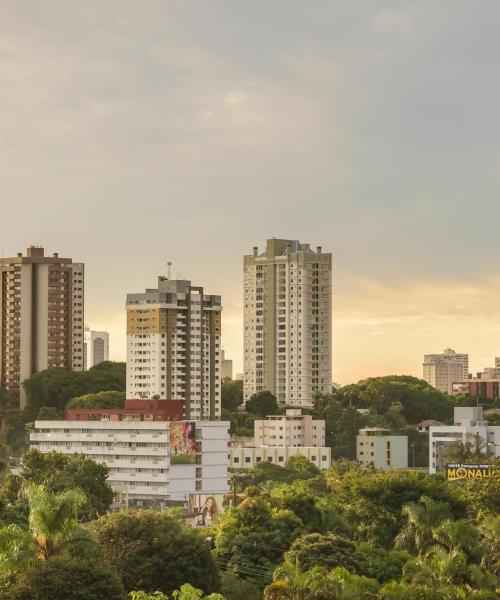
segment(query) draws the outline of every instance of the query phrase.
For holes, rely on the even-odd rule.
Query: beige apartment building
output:
[[[56,367],[79,371],[83,370],[84,292],[84,264],[74,263],[71,258],[60,258],[57,253],[45,257],[44,248],[31,246],[24,257],[21,252],[12,258],[0,258],[0,386],[6,390],[12,406],[22,408],[27,404],[22,382],[36,372],[44,369]]]
[[[221,342],[221,296],[206,295],[202,287],[194,286],[188,280],[172,280],[159,276],[157,289],[148,289],[143,293],[127,294],[127,399],[159,397],[170,400],[184,400],[185,418],[199,420],[220,418],[221,406],[220,346]]]
[[[462,382],[468,378],[469,364],[469,355],[457,353],[452,349],[449,348],[444,350],[442,354],[430,354],[424,356],[423,369],[423,379],[432,386],[445,393],[453,394],[453,383]]]
[[[254,437],[256,446],[286,446],[320,447],[325,445],[325,421],[313,419],[311,415],[303,415],[300,409],[287,409],[285,415],[271,415],[262,420],[254,420]]]
[[[365,467],[371,465],[379,469],[388,470],[392,468],[408,468],[408,436],[391,435],[390,430],[381,428],[366,428],[360,430],[356,438],[357,458],[361,465]]]
[[[244,399],[248,400],[256,392],[268,390],[274,393],[281,404],[311,407],[313,391],[330,392],[332,383],[332,254],[323,252],[319,245],[314,252],[309,245],[296,240],[274,239],[267,240],[266,249],[261,254],[256,246],[252,254],[244,256]]]

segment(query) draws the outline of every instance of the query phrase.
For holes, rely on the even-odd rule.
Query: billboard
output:
[[[477,479],[482,479],[492,477],[494,473],[492,466],[488,464],[446,464],[446,476],[448,480]]]
[[[194,464],[196,460],[196,449],[195,422],[191,421],[170,421],[170,460],[171,464]]]

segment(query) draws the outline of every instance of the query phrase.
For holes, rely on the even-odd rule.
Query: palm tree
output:
[[[404,506],[402,510],[403,514],[406,518],[406,524],[396,538],[395,543],[396,548],[404,550],[421,555],[435,542],[435,531],[444,521],[451,520],[452,516],[448,503],[438,501],[423,495],[418,503],[409,503]]]
[[[73,489],[58,493],[51,492],[43,485],[32,484],[23,491],[29,506],[28,531],[17,525],[10,525],[0,529],[0,576],[7,577],[14,572],[36,563],[37,560],[48,560],[55,555],[66,554],[77,557],[94,558],[99,554],[99,546],[89,530],[78,524],[77,517],[78,511],[85,502],[86,496],[81,490]]]
[[[311,600],[315,597],[322,597],[318,595],[312,595],[320,589],[326,575],[327,571],[320,567],[315,567],[308,571],[303,571],[300,566],[298,559],[295,562],[287,561],[276,569],[273,576],[273,582],[266,587],[264,591],[264,600]]]

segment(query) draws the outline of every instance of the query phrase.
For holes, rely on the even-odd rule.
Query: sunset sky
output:
[[[156,278],[172,260],[174,273],[223,296],[223,344],[237,371],[242,371],[242,255],[272,236],[299,239],[334,254],[334,380],[346,384],[367,376],[392,373],[420,374],[423,354],[451,347],[470,354],[472,371],[489,366],[500,352],[500,70],[500,3],[495,1],[315,0],[224,0],[1,0],[0,11],[0,255],[12,255],[33,243],[86,263],[86,321],[92,328],[110,330],[112,359],[125,359],[125,295],[156,285]]]

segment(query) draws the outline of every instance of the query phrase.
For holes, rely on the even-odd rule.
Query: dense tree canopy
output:
[[[223,382],[221,392],[221,402],[222,408],[232,412],[237,411],[239,407],[243,404],[243,380],[230,380]]]
[[[103,514],[108,510],[113,500],[113,492],[107,481],[108,469],[104,464],[96,462],[82,455],[66,455],[54,452],[48,453],[42,453],[35,449],[31,449],[22,457],[22,468],[20,477],[23,482],[42,484],[52,491],[57,492],[73,488],[78,488],[84,491],[86,498],[85,502],[81,509],[80,518],[87,520]]]
[[[252,395],[245,405],[247,412],[263,417],[270,415],[275,414],[278,408],[276,397],[269,391],[262,391]]]
[[[164,512],[142,510],[110,513],[93,522],[91,527],[104,549],[104,557],[106,564],[118,573],[128,591],[139,590],[151,593],[157,590],[169,594],[186,582],[207,592],[217,591],[220,583],[217,568],[211,555],[209,544],[200,533],[184,523],[181,519]]]
[[[105,361],[93,367],[87,371],[79,372],[56,368],[44,370],[36,373],[22,383],[27,393],[29,407],[35,416],[42,406],[51,406],[60,411],[64,410],[69,400],[87,394],[105,391],[125,391],[125,363],[120,363]]]
[[[67,409],[102,409],[123,408],[125,400],[125,391],[103,391],[101,392],[87,394],[71,399],[66,406]]]
[[[123,600],[127,598],[122,583],[117,575],[99,563],[83,561],[78,559],[56,558],[29,568],[17,576],[7,589],[0,591],[0,600]]]

